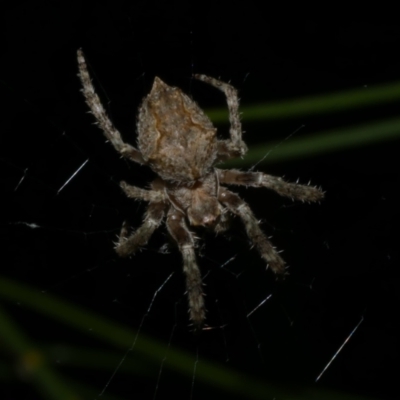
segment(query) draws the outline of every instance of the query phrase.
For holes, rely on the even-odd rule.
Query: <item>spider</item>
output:
[[[200,271],[196,261],[195,248],[195,238],[189,227],[201,226],[210,228],[218,233],[228,229],[228,214],[237,215],[242,221],[249,238],[267,264],[275,274],[282,275],[286,273],[285,262],[262,231],[248,204],[236,194],[227,189],[224,185],[239,185],[269,188],[283,196],[302,201],[313,202],[321,200],[325,194],[319,188],[295,183],[287,183],[283,179],[260,172],[244,172],[237,170],[224,170],[213,167],[221,161],[244,155],[248,149],[242,138],[237,90],[229,84],[208,76],[196,74],[194,78],[209,84],[225,94],[229,111],[230,137],[225,140],[218,139],[216,129],[198,105],[178,88],[169,86],[159,78],[155,78],[150,92],[143,100],[138,112],[137,125],[137,148],[123,141],[119,132],[113,125],[93,87],[82,50],[78,50],[79,77],[82,83],[85,100],[107,139],[121,155],[136,163],[148,165],[158,176],[151,184],[151,190],[145,190],[122,181],[120,185],[127,197],[148,202],[143,224],[131,234],[128,224],[124,221],[115,250],[120,257],[132,256],[137,250],[146,245],[151,236],[165,218],[168,231],[179,247],[183,260],[183,271],[185,275],[190,318],[196,330],[200,330],[204,324],[206,312]]]

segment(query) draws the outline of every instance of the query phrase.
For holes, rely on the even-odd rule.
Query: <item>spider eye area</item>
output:
[[[216,225],[220,218],[220,214],[218,213],[217,215],[213,214],[208,214],[200,216],[201,215],[194,215],[197,213],[194,213],[189,210],[188,211],[188,215],[189,221],[191,226],[201,226],[210,227],[210,228]]]
[[[217,199],[209,194],[205,190],[200,189],[198,190],[193,190],[191,206],[187,210],[187,215],[191,226],[201,226],[212,227],[216,225],[219,220],[221,212]]]
[[[196,218],[197,216],[194,217],[193,213],[188,212],[189,221],[191,226],[203,226],[211,228],[212,227],[216,225],[219,220],[220,215],[208,214],[203,216],[199,218]]]

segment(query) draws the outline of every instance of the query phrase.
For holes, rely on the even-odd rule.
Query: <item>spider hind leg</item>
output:
[[[230,130],[230,139],[226,140],[218,140],[218,160],[221,161],[233,158],[245,156],[248,148],[242,139],[242,130],[239,111],[239,100],[237,90],[232,85],[208,76],[200,74],[195,74],[194,77],[199,80],[205,82],[223,92],[226,98],[229,112]]]

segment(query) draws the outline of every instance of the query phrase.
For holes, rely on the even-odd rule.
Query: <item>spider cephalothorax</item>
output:
[[[194,238],[188,226],[206,226],[218,232],[226,230],[228,213],[235,214],[242,219],[247,234],[269,267],[277,274],[285,275],[285,263],[261,229],[249,206],[240,197],[223,186],[228,184],[270,188],[283,196],[302,201],[319,201],[324,195],[320,188],[286,182],[280,178],[258,172],[244,172],[236,170],[223,170],[213,167],[220,161],[244,155],[248,149],[243,141],[238,109],[239,103],[236,89],[228,84],[204,75],[194,75],[194,77],[215,87],[223,92],[227,99],[230,122],[230,137],[226,140],[217,139],[216,129],[198,105],[178,88],[169,86],[156,76],[151,90],[140,106],[137,126],[138,136],[138,149],[122,141],[121,136],[108,117],[93,87],[82,51],[78,49],[79,76],[81,80],[86,101],[104,134],[118,152],[132,161],[150,166],[159,177],[152,182],[150,191],[121,182],[121,187],[128,197],[149,202],[143,224],[131,234],[127,223],[123,224],[115,251],[122,257],[130,256],[147,243],[152,234],[165,218],[168,231],[176,242],[182,254],[190,316],[196,329],[202,328],[205,318],[205,310],[201,275],[196,262]]]

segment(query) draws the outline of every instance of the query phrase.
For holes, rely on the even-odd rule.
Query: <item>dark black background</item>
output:
[[[235,220],[230,232],[220,238],[200,230],[201,244],[199,260],[206,285],[208,325],[215,328],[194,339],[188,324],[179,251],[169,244],[169,254],[162,254],[159,248],[170,241],[162,228],[143,251],[130,260],[118,260],[112,246],[123,220],[128,218],[134,226],[140,224],[144,205],[125,199],[117,183],[122,180],[144,187],[155,176],[149,169],[122,161],[95,126],[84,102],[77,76],[76,49],[83,47],[96,88],[124,139],[134,145],[136,110],[156,75],[192,95],[203,108],[226,107],[223,95],[191,79],[192,73],[203,73],[229,81],[239,89],[243,106],[398,81],[400,66],[399,58],[400,28],[394,18],[362,15],[334,17],[330,12],[269,8],[266,12],[254,2],[204,3],[178,2],[18,2],[2,12],[1,80],[2,114],[0,171],[5,203],[2,227],[2,275],[66,300],[147,335],[167,346],[180,348],[193,355],[233,369],[266,383],[272,382],[309,389],[330,389],[382,399],[393,399],[399,358],[397,318],[398,286],[398,141],[367,145],[303,159],[260,165],[260,170],[292,180],[312,181],[326,190],[326,199],[319,205],[294,204],[262,189],[238,189],[257,215],[290,266],[290,276],[283,282],[276,282],[255,251],[250,249],[241,225]],[[399,104],[394,104],[348,112],[270,122],[246,122],[244,115],[245,139],[251,149],[262,143],[284,139],[304,124],[296,136],[397,116]],[[18,304],[1,299],[4,308],[37,347],[60,343],[102,350],[102,343]],[[218,398],[225,393],[203,383],[192,384],[192,376],[164,369],[156,398],[202,398]],[[163,353],[149,372],[130,376],[118,371],[105,393],[119,393],[120,398],[153,398]],[[43,398],[34,387],[34,375],[23,378],[14,370],[19,358],[1,341],[3,383],[9,395],[1,398]],[[68,366],[67,361],[53,359],[50,352],[49,361],[68,382],[85,382],[93,388],[94,397],[102,391],[112,373]],[[314,380],[361,320],[360,326],[317,384]],[[142,320],[156,291],[173,271],[173,276],[158,294],[148,316]],[[271,294],[271,298],[247,319],[247,314]],[[63,185],[86,160],[85,167],[60,191]],[[227,125],[220,125],[222,134],[227,131]]]

